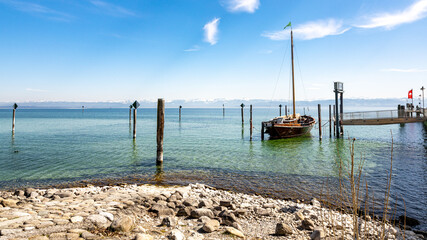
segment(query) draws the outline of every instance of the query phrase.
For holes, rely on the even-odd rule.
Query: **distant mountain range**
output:
[[[248,107],[251,103],[254,108],[269,107],[278,107],[279,104],[291,106],[293,102],[286,100],[272,100],[254,99],[248,100],[236,99],[232,100],[218,99],[213,100],[175,100],[166,102],[166,108],[176,108],[181,105],[184,108],[221,108],[223,105],[227,108],[238,108],[242,102]],[[26,109],[73,109],[85,107],[86,108],[128,108],[132,101],[118,102],[61,102],[17,102],[19,108]],[[395,109],[400,104],[406,104],[407,100],[403,99],[394,98],[392,99],[344,99],[344,108],[357,108],[361,107],[385,109]],[[297,107],[312,107],[320,104],[324,107],[334,104],[334,99],[329,100],[297,101]],[[155,108],[158,101],[138,100],[143,108]],[[12,108],[13,102],[0,102],[0,108],[3,109]],[[416,105],[418,101],[414,101],[414,105]]]

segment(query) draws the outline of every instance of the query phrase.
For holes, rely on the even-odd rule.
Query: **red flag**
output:
[[[413,90],[411,89],[408,93],[408,99],[412,99],[413,97]]]

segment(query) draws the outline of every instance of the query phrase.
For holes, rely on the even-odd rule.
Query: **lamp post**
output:
[[[343,83],[341,82],[334,82],[335,101],[335,113],[336,131],[336,135],[338,139],[340,135],[340,129],[342,129],[340,119],[340,114],[342,118],[343,105],[342,107],[343,101]],[[338,103],[339,97],[340,94],[341,105],[339,108],[339,101]],[[341,111],[341,115],[340,113]]]
[[[425,88],[422,86],[420,90],[422,91],[423,107],[423,110],[425,108],[424,103],[424,92]]]

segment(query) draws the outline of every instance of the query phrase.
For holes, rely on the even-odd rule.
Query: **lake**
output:
[[[393,170],[391,188],[391,208],[396,210],[396,216],[402,215],[406,209],[407,216],[418,219],[422,224],[416,228],[427,230],[427,127],[422,123],[400,124],[379,126],[344,126],[345,135],[342,139],[329,138],[327,109],[323,106],[322,119],[324,125],[322,142],[318,138],[318,128],[313,128],[310,135],[291,139],[261,141],[260,135],[261,121],[269,120],[278,114],[278,108],[254,108],[254,130],[253,141],[249,140],[249,110],[245,107],[245,125],[241,123],[240,108],[227,108],[224,117],[221,108],[198,109],[182,108],[182,120],[178,122],[178,109],[165,108],[164,164],[162,169],[156,168],[156,109],[138,108],[137,139],[133,141],[128,109],[75,109],[18,109],[16,115],[16,134],[11,136],[12,110],[0,109],[0,189],[8,189],[30,186],[45,187],[84,181],[105,182],[119,181],[151,183],[182,184],[200,182],[219,188],[280,198],[303,198],[318,197],[327,186],[336,184],[339,173],[339,160],[348,161],[350,157],[350,138],[355,138],[355,160],[364,160],[363,175],[369,186],[369,192],[378,202],[383,198],[392,155],[393,161]],[[317,119],[317,107],[305,110]]]

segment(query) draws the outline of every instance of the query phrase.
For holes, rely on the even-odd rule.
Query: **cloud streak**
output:
[[[355,25],[355,27],[364,28],[375,28],[382,27],[388,29],[392,28],[405,23],[410,23],[421,19],[427,16],[427,0],[419,0],[411,5],[405,9],[401,11],[393,13],[382,13],[372,17],[364,24],[360,25]]]
[[[186,49],[183,51],[190,52],[199,51],[201,49],[200,46],[196,45],[195,44],[192,48]]]
[[[298,25],[293,29],[294,37],[299,39],[306,40],[321,38],[332,35],[339,35],[344,33],[350,29],[349,27],[347,28],[344,27],[342,21],[337,20],[333,19],[329,19],[327,20],[323,20],[308,22],[304,24]],[[290,38],[289,30],[288,28],[285,30],[266,32],[260,35],[266,37],[272,40],[285,40]]]
[[[217,43],[218,39],[218,27],[220,19],[221,18],[214,18],[214,19],[204,25],[203,30],[204,28],[204,40],[212,45],[214,45]]]
[[[225,3],[227,10],[231,12],[244,12],[253,13],[258,9],[260,4],[260,0],[226,0]]]
[[[134,12],[125,8],[103,1],[97,0],[91,0],[90,3],[91,3],[98,8],[102,10],[105,14],[118,17],[134,17],[138,15]]]
[[[54,10],[45,6],[39,4],[20,1],[12,0],[0,0],[0,3],[2,3],[10,6],[14,8],[19,11],[29,13],[34,15],[38,15],[45,18],[52,20],[61,21],[71,21],[74,17],[70,15],[69,14]]]
[[[418,69],[414,68],[410,69],[402,69],[394,68],[391,68],[387,69],[381,69],[381,71],[386,72],[395,72],[408,73],[412,73],[427,72],[427,69]]]
[[[47,90],[37,89],[30,88],[26,88],[25,90],[31,92],[47,92]]]

